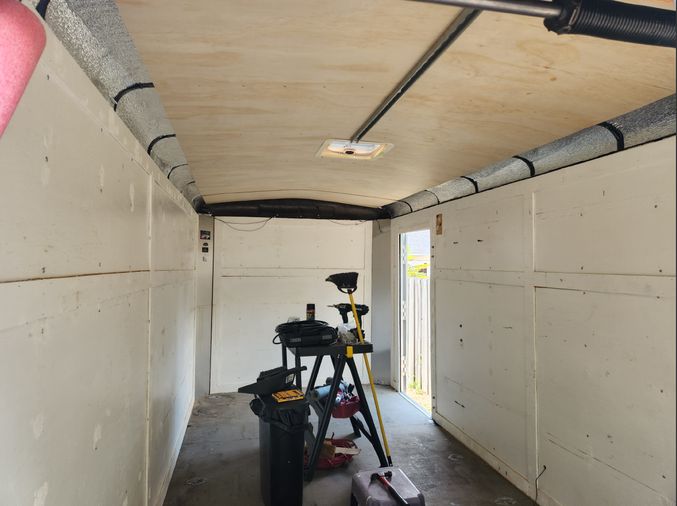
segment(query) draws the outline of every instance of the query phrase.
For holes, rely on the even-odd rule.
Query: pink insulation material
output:
[[[46,39],[45,31],[40,20],[32,11],[17,0],[0,0],[0,135],[1,137],[26,87],[45,45]]]

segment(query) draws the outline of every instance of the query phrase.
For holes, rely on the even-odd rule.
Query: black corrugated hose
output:
[[[280,344],[280,341],[277,341],[278,337],[282,340],[286,338],[288,340],[294,338],[299,338],[318,335],[327,330],[336,333],[335,329],[329,326],[327,322],[319,320],[298,320],[279,324],[275,329],[276,335],[273,339],[273,344]]]
[[[675,11],[619,2],[612,0],[560,0],[556,2],[564,8],[560,17],[545,19],[544,23],[548,30],[561,34],[580,34],[627,42],[669,47],[675,47],[677,42],[677,33]]]

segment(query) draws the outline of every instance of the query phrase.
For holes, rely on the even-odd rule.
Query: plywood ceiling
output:
[[[675,92],[675,49],[634,45],[582,37],[560,36],[547,32],[539,19],[484,12],[364,139],[395,144],[394,149],[376,161],[328,160],[314,157],[318,149],[327,138],[349,138],[460,11],[451,7],[398,0],[287,0],[283,2],[268,0],[118,0],[120,11],[152,77],[185,152],[198,185],[208,203],[271,198],[311,198],[373,206],[385,204],[654,101]],[[671,8],[672,1],[654,0],[653,4]]]

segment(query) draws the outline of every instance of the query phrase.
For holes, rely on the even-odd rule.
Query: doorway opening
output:
[[[400,391],[427,413],[431,413],[431,387],[430,352],[431,348],[430,317],[430,291],[431,245],[430,230],[426,229],[402,233],[399,237],[400,246],[399,277],[400,282],[399,297],[400,319],[399,329],[400,345]]]

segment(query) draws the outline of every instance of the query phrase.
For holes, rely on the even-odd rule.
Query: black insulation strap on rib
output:
[[[47,8],[50,2],[50,0],[40,0],[36,6],[35,8],[36,10],[41,16],[44,19],[46,15]]]
[[[172,167],[168,172],[166,177],[169,179],[172,173],[175,169],[189,165],[188,163],[184,163]]]
[[[116,110],[119,103],[122,98],[128,93],[135,90],[149,88],[154,88],[154,83],[150,82],[143,83],[135,83],[125,88],[117,93],[113,99],[114,105],[114,110]]]
[[[610,131],[615,138],[617,143],[617,150],[620,151],[625,148],[624,140],[624,136],[621,130],[614,125],[608,122],[603,122],[598,125],[603,127]]]
[[[535,168],[532,161],[529,160],[523,157],[516,155],[512,157],[514,158],[522,161],[528,166],[530,174],[531,177],[535,176]]]
[[[479,192],[478,182],[473,179],[467,176],[460,176],[463,178],[469,181],[473,184],[475,190],[475,194]]]
[[[151,152],[156,143],[164,139],[176,137],[176,134],[163,134],[153,139],[150,143],[147,149],[147,153],[150,155]]]

